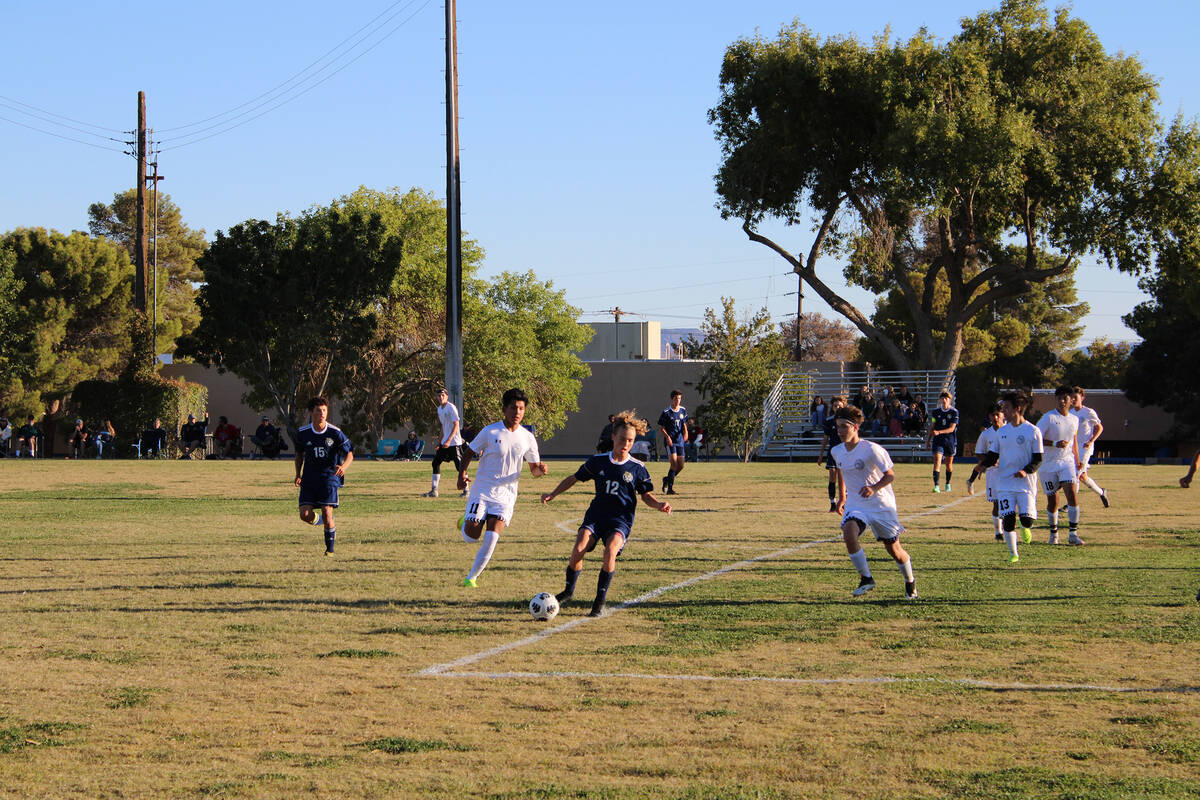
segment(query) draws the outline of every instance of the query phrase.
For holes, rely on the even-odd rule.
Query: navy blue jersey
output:
[[[328,423],[321,432],[314,431],[311,424],[300,428],[298,436],[300,450],[304,459],[302,477],[302,485],[344,485],[344,476],[335,476],[335,470],[345,459],[346,454],[352,452],[352,444],[343,432],[338,428]]]
[[[828,445],[831,449],[835,445],[840,443],[841,441],[837,431],[836,419],[831,415],[822,422],[822,427],[824,435],[828,440]]]
[[[671,439],[673,444],[679,444],[683,442],[684,431],[688,417],[688,411],[682,405],[677,409],[667,408],[660,414],[658,425],[663,428]]]
[[[930,414],[931,424],[930,430],[943,430],[953,425],[957,425],[959,418],[957,410],[953,407],[944,410],[939,404]],[[956,430],[948,434],[938,434],[953,436],[956,434]]]
[[[605,520],[624,520],[627,527],[631,527],[639,495],[653,491],[653,481],[645,466],[635,459],[629,458],[622,463],[615,463],[607,452],[590,457],[575,473],[577,481],[595,481],[595,495],[588,509],[588,516]]]

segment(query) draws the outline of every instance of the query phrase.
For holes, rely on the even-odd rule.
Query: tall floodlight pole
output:
[[[144,92],[138,91],[136,146],[137,174],[136,208],[135,257],[135,279],[133,305],[136,311],[146,312],[146,273],[147,257],[146,230],[147,226],[145,189],[146,177],[146,108]]]
[[[463,392],[461,221],[459,143],[458,136],[457,46],[456,41],[456,0],[445,0],[446,24],[446,80],[447,200],[447,233],[445,382],[448,396],[464,416]]]

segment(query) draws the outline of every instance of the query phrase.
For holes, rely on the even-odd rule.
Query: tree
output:
[[[1066,385],[1100,389],[1118,389],[1122,387],[1126,372],[1129,368],[1133,344],[1129,342],[1113,342],[1104,337],[1098,337],[1088,348],[1069,353],[1063,358],[1062,381]]]
[[[1197,193],[1180,196],[1172,161],[1193,149],[1198,131],[1178,120],[1166,130],[1155,112],[1156,84],[1133,57],[1107,55],[1089,26],[1060,9],[1051,19],[1040,0],[1003,0],[998,10],[963,20],[960,34],[940,45],[924,30],[907,42],[889,44],[884,33],[867,46],[848,36],[822,40],[795,22],[774,41],[743,40],[729,46],[721,69],[721,102],[709,113],[725,156],[716,178],[721,216],[742,220],[746,236],[780,254],[812,289],[883,351],[894,368],[954,369],[960,362],[969,324],[996,304],[1031,293],[1031,288],[1070,271],[1084,254],[1096,254],[1108,265],[1134,273],[1148,268],[1163,245],[1162,233],[1197,204]],[[839,294],[816,271],[826,251],[846,256],[844,279],[878,294],[897,289],[913,322],[911,344],[900,343]],[[793,226],[804,219],[807,207],[816,212],[815,231],[805,254],[796,255],[758,230],[768,217]],[[948,292],[941,327],[934,324],[934,301],[940,281]],[[928,237],[935,243],[932,260],[923,259]]]
[[[0,350],[0,382],[9,386],[12,382],[28,378],[31,372],[29,334],[19,327],[17,319],[18,299],[24,284],[16,275],[16,254],[9,248],[0,246],[0,340],[6,344]]]
[[[1,262],[7,260],[11,268],[9,292],[15,294],[10,319],[17,336],[6,341],[3,350],[16,355],[14,372],[3,388],[0,403],[12,413],[59,415],[73,387],[81,381],[94,378],[111,379],[123,368],[131,353],[130,327],[133,269],[126,252],[114,243],[79,232],[64,234],[39,228],[20,228],[6,234],[0,242]]]
[[[859,335],[855,328],[842,321],[831,319],[818,313],[804,312],[801,316],[799,350],[796,346],[797,322],[793,319],[781,324],[781,333],[782,341],[788,349],[790,358],[795,361],[848,361],[854,358],[857,350]]]
[[[703,338],[698,341],[693,337],[686,339],[687,352],[696,358],[709,359],[714,361],[698,383],[697,390],[705,400],[696,411],[711,442],[727,441],[742,461],[748,461],[756,443],[760,441],[764,416],[763,403],[787,363],[787,355],[779,334],[773,330],[769,314],[765,308],[752,315],[737,316],[734,299],[723,297],[720,316],[710,308],[706,310],[701,329]]]
[[[196,263],[207,247],[204,230],[192,230],[183,221],[181,211],[168,194],[160,193],[158,200],[157,235],[157,257],[159,272],[158,346],[162,352],[173,350],[175,340],[193,331],[199,322],[200,314],[196,301],[196,284],[202,280],[202,274]],[[105,236],[124,247],[132,259],[136,258],[136,188],[115,194],[111,204],[94,203],[88,208],[89,230],[94,236]],[[148,296],[153,285],[153,274],[148,263],[149,279]],[[153,236],[153,223],[151,229],[147,236]],[[148,216],[154,212],[148,208]]]
[[[220,232],[198,264],[206,279],[197,299],[203,317],[193,334],[179,342],[179,354],[235,373],[251,386],[244,402],[259,408],[273,406],[288,423],[289,432],[294,438],[301,404],[308,396],[333,392],[342,365],[368,344],[375,326],[375,300],[386,292],[401,257],[402,241],[388,232],[379,214],[344,213],[333,207],[313,209],[294,219],[281,215],[274,224],[252,219],[232,227],[227,234]]]

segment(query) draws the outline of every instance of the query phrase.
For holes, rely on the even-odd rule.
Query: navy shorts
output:
[[[677,442],[667,446],[666,451],[668,456],[673,455],[677,455],[681,457],[685,456],[685,444]]]
[[[935,435],[931,441],[931,455],[940,452],[947,457],[952,457],[956,454],[957,444],[956,437],[952,435]]]
[[[339,501],[338,485],[325,483],[310,485],[302,483],[300,489],[298,506],[310,506],[315,508],[324,507],[338,507]]]

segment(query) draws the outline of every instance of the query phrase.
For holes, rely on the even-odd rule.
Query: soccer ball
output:
[[[544,621],[548,621],[554,618],[558,613],[560,609],[559,603],[554,595],[546,592],[540,592],[531,599],[529,606],[530,612],[535,620]]]

